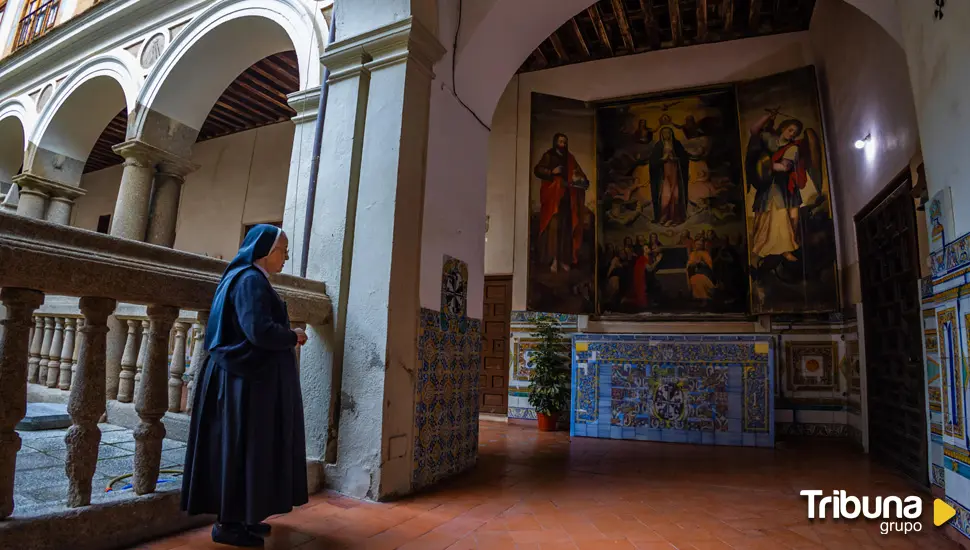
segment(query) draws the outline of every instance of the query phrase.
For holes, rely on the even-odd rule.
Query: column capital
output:
[[[111,147],[114,152],[125,159],[127,164],[143,167],[159,167],[162,172],[183,177],[189,173],[198,169],[199,165],[193,163],[187,159],[137,139],[132,139]]]
[[[298,113],[290,120],[296,124],[312,121],[316,119],[321,99],[321,87],[320,86],[288,94],[286,103]]]
[[[79,187],[68,185],[27,172],[14,176],[12,182],[19,187],[21,194],[38,194],[47,197],[53,197],[72,201],[85,195],[86,191]]]
[[[321,58],[321,62],[329,68],[331,73],[330,81],[337,81],[367,71],[375,70],[385,66],[410,60],[417,62],[418,66],[428,74],[433,75],[432,66],[445,55],[446,50],[432,33],[417,20],[409,17],[339,41],[330,46]]]

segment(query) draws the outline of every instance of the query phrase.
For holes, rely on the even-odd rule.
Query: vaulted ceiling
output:
[[[242,73],[223,93],[211,110],[200,132],[198,141],[204,141],[288,120],[297,113],[287,104],[287,95],[299,90],[299,75],[296,54],[291,51],[270,56],[258,62]],[[125,141],[127,126],[127,110],[122,110],[106,127],[90,154],[84,172],[91,172],[122,163],[123,159],[112,151],[112,147]]]
[[[600,0],[587,9],[577,14],[541,43],[521,67],[519,73],[528,72],[583,62],[696,44],[718,42],[749,37],[808,30],[816,0]]]

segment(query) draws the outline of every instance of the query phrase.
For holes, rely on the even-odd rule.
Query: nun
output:
[[[261,547],[272,528],[263,520],[308,502],[303,406],[295,353],[296,346],[305,344],[307,337],[301,329],[291,329],[286,306],[271,285],[268,275],[280,272],[288,257],[288,238],[282,230],[270,225],[257,225],[248,232],[240,249],[227,268],[214,294],[204,345],[209,354],[198,374],[184,469],[181,508],[191,514],[217,514],[217,521],[212,530],[213,542],[240,547]]]

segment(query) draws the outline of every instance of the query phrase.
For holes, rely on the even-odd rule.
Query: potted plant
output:
[[[541,315],[536,320],[536,330],[532,335],[539,340],[537,347],[531,354],[532,371],[530,377],[531,386],[528,401],[536,409],[539,431],[554,431],[560,414],[568,409],[570,397],[570,366],[569,347],[557,320],[547,315]]]

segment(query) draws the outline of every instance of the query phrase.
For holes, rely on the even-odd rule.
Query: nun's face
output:
[[[288,242],[288,238],[286,234],[282,233],[278,240],[275,248],[263,260],[264,268],[270,273],[280,273],[287,260],[289,259]]]

